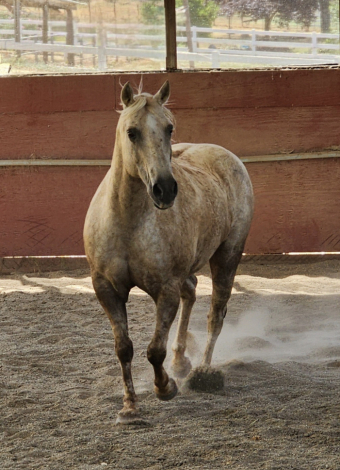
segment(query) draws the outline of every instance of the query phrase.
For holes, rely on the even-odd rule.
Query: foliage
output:
[[[308,28],[312,22],[316,19],[316,14],[319,8],[319,0],[218,0],[224,13],[230,16],[236,13],[250,18],[254,21],[265,19],[265,29],[269,30],[274,19],[282,26],[287,26],[292,21],[299,23]]]
[[[332,0],[330,4],[330,8],[331,26],[331,32],[339,32],[339,0]]]
[[[319,0],[320,18],[321,27],[321,31],[326,33],[330,32],[331,21],[330,12],[330,0]]]
[[[149,24],[154,24],[158,25],[164,23],[165,19],[164,8],[164,3],[159,0],[151,0],[142,4],[141,12],[144,23]]]
[[[209,0],[188,0],[189,4],[189,9],[191,21],[192,25],[200,27],[211,27],[219,13],[219,7],[215,1]],[[176,0],[176,6],[179,7],[183,6],[183,0]]]
[[[211,27],[219,12],[219,7],[214,0],[189,0],[189,8],[191,20],[193,25],[201,27]],[[144,24],[160,24],[164,23],[164,3],[159,0],[150,0],[142,4],[141,12]],[[183,7],[183,0],[176,0],[176,7]]]

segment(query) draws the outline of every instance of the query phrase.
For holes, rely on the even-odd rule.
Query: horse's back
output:
[[[238,157],[223,147],[212,144],[186,144],[177,144],[173,146],[174,168],[179,167],[175,175],[186,180],[186,175],[190,175],[190,179],[196,184],[202,188],[204,199],[210,199],[206,209],[216,211],[220,214],[224,212],[226,216],[228,237],[231,245],[240,243],[245,240],[249,230],[253,214],[254,204],[253,190],[249,175],[244,165]],[[202,210],[200,205],[196,210]]]
[[[204,172],[213,176],[222,178],[222,180],[226,180],[229,184],[236,184],[238,180],[245,181],[246,185],[251,185],[246,168],[238,157],[230,151],[220,146],[212,144],[176,144],[172,147],[175,164],[177,164],[184,167],[189,164]]]
[[[220,188],[228,194],[228,198],[229,204],[235,203],[235,207],[241,207],[244,211],[246,207],[251,219],[253,207],[253,196],[252,185],[247,171],[244,165],[238,157],[228,150],[223,147],[212,144],[176,144],[172,147],[174,159],[174,165],[182,169],[181,173],[188,173],[196,172],[196,179],[201,179],[207,186],[212,185]]]

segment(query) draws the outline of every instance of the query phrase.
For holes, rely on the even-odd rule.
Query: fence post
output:
[[[75,20],[75,22],[73,22],[74,36],[74,45],[77,45],[78,43],[78,32],[79,34],[78,28],[78,24]]]
[[[105,70],[107,67],[106,55],[105,51],[106,47],[106,32],[103,26],[103,22],[100,22],[98,28],[97,39],[98,37],[98,69],[101,71]]]
[[[35,62],[36,63],[38,63],[39,62],[38,53],[39,52],[34,52]],[[37,41],[37,40],[36,36],[33,40],[34,42],[35,45]]]
[[[81,52],[80,57],[80,65],[83,66],[83,55]],[[83,38],[79,38],[79,42],[82,47],[83,45]]]
[[[192,44],[193,52],[197,52],[197,28],[196,26],[192,26],[191,31],[192,29]]]
[[[53,32],[51,32],[50,41],[53,46],[54,43],[54,39]],[[54,52],[51,52],[51,60],[54,64]]]
[[[67,45],[74,45],[74,38],[73,17],[73,13],[72,9],[68,8],[66,9],[67,15],[66,34],[66,41]],[[75,64],[75,54],[73,53],[68,53],[67,58],[67,62],[69,66],[74,66]]]
[[[252,34],[251,47],[253,52],[256,52],[256,30],[252,29]]]
[[[48,42],[48,33],[49,33],[48,29],[49,11],[49,7],[47,3],[43,5],[43,17],[42,36],[42,42],[45,44],[49,43]],[[48,52],[44,51],[43,54],[43,60],[46,65],[48,62]]]
[[[218,50],[213,50],[212,53],[212,68],[220,68],[220,64],[219,57],[220,59],[220,54]]]
[[[316,32],[313,32],[312,35],[312,53],[315,57],[317,55],[318,45],[317,36]]]
[[[185,23],[187,40],[187,44],[188,52],[191,53],[194,51],[193,42],[193,31],[191,23],[190,11],[189,6],[189,0],[183,0],[183,4],[185,11]],[[189,65],[190,69],[194,69],[195,65],[194,61],[189,60]]]
[[[94,53],[92,58],[93,66],[95,69],[96,65],[96,56]],[[92,39],[92,46],[95,47],[97,46],[96,41],[96,36],[93,36]]]
[[[14,22],[15,38],[15,42],[21,43],[21,9],[20,0],[14,0]],[[17,50],[16,54],[18,58],[21,57],[21,51]]]

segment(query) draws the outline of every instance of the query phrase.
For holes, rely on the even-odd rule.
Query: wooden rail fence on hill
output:
[[[177,52],[179,60],[208,65],[213,68],[226,67],[228,63],[274,65],[309,65],[327,63],[339,64],[340,60],[339,49],[339,35],[330,33],[265,31],[216,28],[191,27],[192,50],[188,50],[188,40],[186,36],[186,28],[177,26]],[[42,20],[21,19],[20,41],[15,40],[14,20],[0,19],[0,49],[45,54],[44,59],[49,54],[52,62],[56,54],[77,54],[82,64],[84,55],[94,56],[99,70],[106,70],[109,57],[125,57],[154,59],[161,61],[165,61],[165,33],[164,26],[135,24],[98,24],[73,22],[72,44],[65,44],[68,36],[65,21],[48,21],[48,30],[43,38]]]

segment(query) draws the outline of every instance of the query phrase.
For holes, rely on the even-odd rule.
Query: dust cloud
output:
[[[228,305],[228,311],[223,328],[216,345],[213,358],[213,365],[217,366],[235,359],[247,362],[260,360],[272,363],[294,361],[305,363],[316,363],[338,360],[340,356],[340,305],[339,301],[340,277],[336,275],[326,280],[318,276],[291,275],[278,277],[273,271],[273,278],[262,278],[257,276],[241,275],[236,277],[232,296]],[[206,341],[206,317],[210,303],[211,281],[208,276],[199,276],[199,285],[198,290],[202,295],[198,295],[194,308],[189,329],[194,336],[195,348],[188,346],[188,353],[194,366],[198,366],[202,357]]]
[[[216,346],[215,357],[215,362],[227,361],[236,358],[246,361],[255,360],[264,360],[271,363],[286,361],[313,362],[338,358],[340,351],[340,324],[335,322],[330,314],[330,318],[323,316],[323,322],[320,318],[319,329],[309,328],[307,324],[305,329],[300,327],[295,331],[293,327],[287,328],[286,322],[279,315],[265,307],[261,310],[257,307],[252,311],[247,311],[241,315],[236,325],[230,324],[226,321]],[[303,318],[300,323],[304,323]]]

